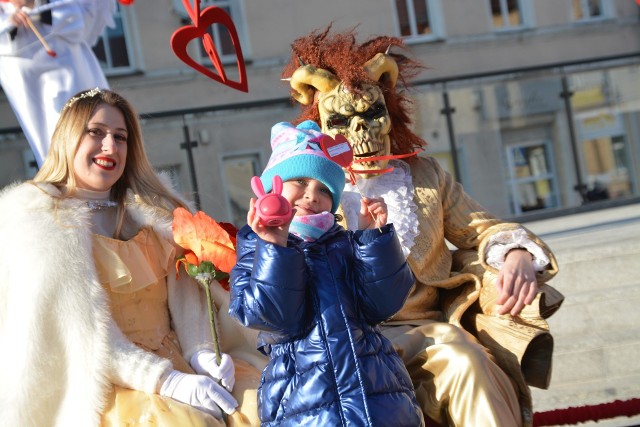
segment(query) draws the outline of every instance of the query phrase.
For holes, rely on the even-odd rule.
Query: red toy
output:
[[[269,193],[265,193],[263,185],[259,177],[255,176],[251,179],[251,185],[252,189],[258,198],[255,204],[256,213],[260,219],[262,225],[275,227],[280,226],[289,220],[291,216],[291,207],[288,201],[281,195],[283,187],[281,176],[275,175],[272,181],[273,190]]]

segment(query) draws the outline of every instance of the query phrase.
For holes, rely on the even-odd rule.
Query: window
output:
[[[231,18],[235,26],[242,49],[243,55],[246,59],[248,55],[248,51],[244,29],[245,28],[244,19],[238,0],[200,0],[200,11],[212,6],[216,6],[224,10]],[[224,63],[236,63],[236,54],[229,31],[224,26],[217,24],[213,24],[208,30],[214,42],[221,61]],[[183,21],[188,24],[192,22],[180,0],[173,0],[174,7],[179,13],[183,17]],[[198,51],[202,62],[210,62],[208,56],[200,42]]]
[[[223,168],[226,193],[230,209],[231,222],[237,227],[239,227],[246,223],[246,219],[250,198],[255,196],[251,188],[250,182],[252,177],[260,174],[259,168],[260,164],[259,159],[259,154],[250,154],[225,157],[223,160]]]
[[[605,8],[606,6],[602,0],[571,0],[571,15],[573,20],[578,21],[582,21],[598,19],[604,18],[606,14]]]
[[[522,1],[518,0],[489,0],[492,24],[492,27],[497,30],[505,30],[517,28],[520,28],[524,25]]]
[[[634,186],[631,151],[627,139],[622,115],[616,112],[603,110],[595,110],[576,115],[576,130],[582,145],[582,156],[585,166],[587,190],[587,200],[596,200],[608,198],[616,199],[632,195]]]
[[[398,22],[399,32],[402,37],[408,38],[433,39],[442,37],[442,32],[440,14],[440,5],[438,1],[432,0],[395,0],[396,11]]]
[[[507,149],[507,157],[509,166],[510,182],[510,197],[512,204],[512,213],[517,214],[534,210],[558,207],[558,201],[555,176],[553,172],[552,160],[550,156],[550,143],[545,141],[530,143],[522,143],[511,146]]]
[[[106,74],[116,74],[131,71],[133,67],[130,55],[131,50],[127,35],[126,23],[126,19],[123,15],[121,6],[119,4],[114,15],[115,28],[106,27],[101,37],[93,48],[94,52]]]
[[[616,199],[628,196],[632,193],[632,186],[630,177],[629,156],[624,136],[619,135],[614,137],[600,138],[583,141],[583,154],[587,168],[587,200]]]

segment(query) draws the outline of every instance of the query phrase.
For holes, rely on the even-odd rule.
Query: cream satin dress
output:
[[[130,240],[119,240],[104,236],[107,230],[112,230],[116,213],[114,208],[94,211],[93,255],[99,279],[108,293],[113,318],[123,333],[136,345],[159,356],[170,360],[176,370],[191,374],[195,373],[184,358],[177,335],[171,328],[166,279],[169,274],[175,274],[175,248],[172,243],[160,237],[151,228],[141,228]],[[259,426],[256,393],[260,372],[243,360],[234,359],[236,382],[232,393],[240,404],[234,415],[224,415],[227,423],[191,406],[163,396],[125,388],[114,385],[102,417],[102,426],[195,426]],[[80,197],[90,199],[101,198],[102,193],[81,191]]]

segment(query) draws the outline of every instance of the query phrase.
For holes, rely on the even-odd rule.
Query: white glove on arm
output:
[[[208,375],[217,380],[230,392],[232,390],[235,383],[235,370],[233,362],[231,358],[228,354],[224,353],[221,354],[221,362],[219,366],[216,362],[216,353],[210,350],[200,350],[191,357],[190,364],[193,369],[199,374],[204,375]]]
[[[173,370],[161,386],[160,393],[163,396],[172,398],[180,402],[185,403],[210,414],[218,419],[222,418],[221,408],[227,414],[233,414],[238,404],[234,397],[229,394],[226,390],[209,377],[201,375],[192,375]]]

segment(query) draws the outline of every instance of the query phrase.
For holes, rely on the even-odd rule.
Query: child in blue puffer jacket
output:
[[[247,224],[237,234],[237,263],[231,273],[231,290],[230,315],[246,326],[260,330],[258,348],[271,358],[263,373],[258,393],[259,411],[262,426],[423,426],[424,422],[408,373],[389,341],[381,334],[376,325],[389,318],[401,308],[415,282],[392,225],[387,223],[387,209],[383,199],[363,199],[360,216],[360,230],[353,233],[336,224],[334,213],[338,206],[345,182],[345,175],[341,167],[326,157],[318,145],[321,130],[314,122],[306,121],[295,127],[288,123],[278,123],[272,128],[271,141],[273,153],[261,179],[266,192],[270,191],[273,175],[279,175],[284,182],[282,194],[294,208],[294,217],[282,226],[268,227],[261,224],[255,210],[255,199],[251,200]]]

